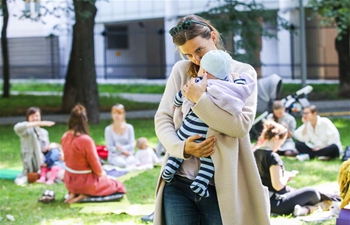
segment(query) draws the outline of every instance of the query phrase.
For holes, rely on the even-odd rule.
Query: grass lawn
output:
[[[157,84],[98,84],[99,93],[146,93],[163,94],[166,85]],[[25,83],[11,83],[11,91],[25,92],[30,91],[39,91],[45,92],[49,91],[58,92],[63,92],[64,85],[57,83],[43,83],[33,80],[31,80]],[[308,95],[308,100],[331,100],[340,99],[337,95],[339,84],[309,84],[313,87],[313,91]],[[281,91],[280,98],[286,97],[287,95],[295,93],[298,90],[302,88],[301,84],[283,83]],[[0,90],[2,93],[2,85],[0,85]]]
[[[78,213],[80,208],[70,208],[69,205],[63,203],[63,198],[66,193],[64,184],[55,184],[51,186],[47,186],[44,184],[30,184],[24,187],[16,186],[13,181],[5,180],[0,180],[0,224],[24,224],[28,225],[43,224],[51,225],[86,224],[142,224],[139,216],[130,216],[125,214],[117,215],[113,214],[101,215],[96,214],[90,215]],[[316,186],[337,181],[338,170],[341,164],[341,160],[335,160],[324,162],[313,160],[301,163],[294,158],[284,158],[285,165],[287,170],[291,170],[296,169],[300,172],[294,180],[290,182],[290,185],[296,188],[307,186]],[[160,168],[158,167],[142,173],[135,177],[124,182],[126,186],[128,199],[133,204],[151,204],[155,202],[154,192],[156,183]],[[15,134],[13,130],[13,126],[0,126],[0,168],[17,167],[21,166],[19,138]],[[136,137],[144,136],[150,140],[151,145],[155,146],[157,142],[157,138],[154,131],[153,119],[143,120],[131,119],[127,121],[135,127]],[[343,145],[350,145],[350,138],[349,134],[350,120],[342,119],[333,119],[333,121],[340,131]],[[111,121],[101,121],[100,125],[90,125],[90,134],[97,144],[104,144],[103,130]],[[50,134],[50,141],[59,142],[62,135],[66,130],[66,124],[56,124],[55,126],[47,128]],[[56,203],[45,204],[37,202],[44,190],[50,188],[56,192]],[[294,218],[285,216],[283,224],[296,224]],[[310,224],[324,224],[328,225],[335,224],[335,219],[324,223],[307,223]],[[12,222],[6,219],[7,214],[13,215],[16,222]]]
[[[36,106],[40,108],[44,114],[57,114],[61,113],[61,103],[62,97],[58,95],[50,96],[37,96],[25,95],[14,95],[7,99],[0,99],[0,117],[13,116],[24,116],[27,108],[31,106]],[[162,94],[164,90],[164,85],[136,84],[99,84],[99,93],[143,93]],[[100,112],[108,112],[111,106],[117,103],[121,103],[125,105],[127,111],[142,110],[157,109],[158,105],[157,103],[147,103],[133,102],[129,100],[118,97],[109,97],[100,95],[99,99],[100,103]],[[11,84],[11,90],[21,93],[29,91],[49,92],[51,91],[60,93],[63,92],[63,84],[51,83],[41,83],[34,80],[26,83],[15,83]],[[312,84],[314,90],[308,95],[308,99],[312,101],[321,100],[334,100],[339,99],[337,96],[338,84]],[[283,84],[280,99],[294,93],[301,88],[301,84]],[[0,92],[2,92],[2,85],[0,85]]]
[[[13,116],[23,116],[28,108],[32,106],[36,106],[40,108],[43,115],[48,114],[61,114],[61,104],[62,96],[42,96],[20,95],[16,95],[6,99],[0,98],[0,106],[1,110],[0,113],[0,117]],[[125,107],[126,111],[145,110],[157,109],[159,104],[157,103],[150,103],[136,102],[132,101],[119,97],[115,97],[99,96],[100,104],[100,112],[109,112],[112,106],[117,103],[122,103]]]

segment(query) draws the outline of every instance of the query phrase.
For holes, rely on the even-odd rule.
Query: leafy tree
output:
[[[288,29],[288,23],[277,15],[277,10],[266,10],[263,5],[252,1],[247,2],[240,0],[224,0],[222,5],[212,8],[205,12],[199,13],[204,17],[210,19],[213,23],[223,35],[223,37],[228,37],[226,45],[230,45],[233,40],[232,49],[232,56],[239,61],[248,62],[254,66],[258,66],[261,64],[259,54],[261,50],[261,36],[273,38],[277,35],[270,33],[267,29],[263,29],[262,24],[263,21],[273,27]]]
[[[346,98],[350,98],[350,72],[349,68],[350,62],[350,0],[310,0],[309,2],[311,6],[321,17],[321,25],[326,26],[332,25],[336,25],[338,33],[337,37],[335,40],[335,46],[338,54],[339,82],[339,95]]]
[[[72,48],[69,61],[61,107],[63,112],[69,112],[73,108],[75,104],[80,103],[86,107],[89,120],[90,123],[99,123],[99,104],[98,91],[96,77],[94,53],[94,36],[93,31],[95,23],[95,18],[97,10],[96,5],[95,7],[96,0],[72,0],[73,4],[62,2],[53,2],[49,1],[45,5],[37,6],[36,13],[33,14],[28,11],[24,10],[21,15],[13,15],[21,19],[25,19],[37,22],[45,23],[45,16],[53,16],[59,18],[67,18],[67,24],[58,24],[53,27],[53,31],[70,31],[70,26],[73,20],[73,37]]]
[[[7,0],[3,0],[1,1],[1,5],[3,20],[3,26],[1,32],[1,42],[2,48],[3,68],[3,98],[9,98],[10,96],[10,79],[9,60],[8,47],[7,32],[7,28],[9,19],[9,15],[7,3]]]

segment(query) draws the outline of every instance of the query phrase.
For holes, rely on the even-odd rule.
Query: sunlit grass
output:
[[[154,93],[163,94],[165,87],[165,85],[151,84],[98,84],[99,93]],[[48,83],[38,82],[34,80],[30,80],[30,81],[23,83],[14,82],[10,84],[10,91],[25,92],[31,91],[46,92],[63,92],[64,88],[64,84],[58,83]],[[1,92],[3,88],[1,84],[0,90]]]
[[[124,214],[117,215],[113,214],[85,214],[79,213],[80,208],[72,208],[63,202],[63,197],[67,193],[64,184],[56,184],[51,186],[47,186],[43,184],[30,184],[23,187],[15,185],[13,181],[5,180],[0,180],[0,222],[2,224],[51,225],[63,225],[70,224],[74,225],[117,224],[141,224],[141,216],[132,216]],[[282,157],[287,170],[299,170],[299,174],[290,182],[290,186],[297,188],[308,186],[317,186],[329,183],[336,183],[341,160],[322,161],[312,160],[304,162],[300,162],[294,158]],[[160,166],[140,174],[124,182],[127,189],[128,200],[133,204],[151,204],[155,203],[155,187],[160,170]],[[9,126],[0,126],[0,169],[17,166],[21,166],[20,142],[13,130],[13,125]],[[151,146],[155,146],[158,142],[154,129],[154,123],[153,119],[128,119],[127,122],[132,124],[135,129],[135,138],[142,136],[146,137],[150,140]],[[315,225],[331,225],[335,224],[335,219],[319,223],[303,223],[290,216],[272,218],[272,224],[275,225],[285,224],[302,225],[310,224]],[[90,133],[96,144],[104,144],[104,129],[111,121],[106,120],[97,125],[90,125]],[[350,145],[349,135],[346,129],[350,124],[350,120],[342,119],[332,119],[340,131],[343,145]],[[58,124],[47,128],[50,134],[50,141],[59,142],[63,134],[67,129],[67,124]],[[49,188],[56,192],[56,202],[48,204],[39,203],[37,200],[41,197],[42,193]],[[6,219],[7,214],[15,216],[15,223]]]
[[[62,96],[56,96],[58,95],[50,96],[42,96],[20,95],[16,95],[9,98],[0,98],[0,106],[1,110],[0,113],[0,117],[13,116],[23,116],[28,108],[32,106],[38,107],[42,110],[42,114],[61,114],[61,106]],[[124,105],[126,110],[127,111],[146,110],[157,109],[159,104],[157,103],[147,103],[130,101],[130,100],[118,97],[110,96],[111,97],[103,96],[99,97],[100,104],[99,108],[101,112],[109,112],[112,106],[117,103],[120,103]]]
[[[164,84],[141,84],[137,83],[135,84],[98,84],[99,93],[148,93],[161,94],[164,92],[165,86]],[[63,92],[64,84],[58,83],[45,83],[39,82],[35,80],[30,80],[25,83],[21,83],[15,82],[11,83],[11,91],[25,92],[30,91],[49,92],[47,91],[59,92]],[[338,94],[339,84],[310,84],[313,88],[312,92],[308,96],[309,100],[332,100],[339,99]],[[279,97],[281,98],[285,97],[290,94],[294,94],[298,90],[302,88],[302,84],[283,83],[280,95]],[[0,91],[2,91],[2,85],[0,85]]]

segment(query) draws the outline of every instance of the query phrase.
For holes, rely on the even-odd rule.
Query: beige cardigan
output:
[[[214,154],[211,157],[215,167],[214,182],[215,182],[221,216],[224,225],[266,225],[270,224],[270,210],[269,197],[267,188],[262,185],[251,147],[249,133],[253,121],[255,117],[257,102],[257,88],[255,84],[255,89],[252,95],[248,99],[241,113],[232,115],[221,109],[213,103],[208,95],[205,92],[193,108],[194,113],[200,117],[210,128],[206,136],[216,136],[217,140]],[[177,108],[173,112],[173,100],[175,95],[190,78],[188,74],[189,61],[183,60],[175,64],[169,78],[161,101],[157,112],[155,116],[155,128],[157,136],[167,151],[161,171],[163,170],[170,153],[173,157],[184,158],[184,142],[178,138],[175,131],[181,126],[182,120],[182,114],[181,109]],[[156,191],[156,205],[155,210],[154,225],[165,225],[162,203],[163,191],[165,183],[159,175]],[[232,67],[233,65],[232,74],[236,73],[240,74],[244,72],[252,76],[256,82],[257,76],[256,71],[249,65],[233,60]]]
[[[25,122],[20,122],[14,125],[14,130],[16,134],[20,137],[23,168],[23,175],[27,175],[28,172],[38,172],[42,163],[44,162],[44,156],[41,149],[41,144],[36,133],[35,132],[34,127],[27,127],[28,121],[23,121]],[[41,137],[44,142],[49,144],[49,135],[47,130],[40,128]]]

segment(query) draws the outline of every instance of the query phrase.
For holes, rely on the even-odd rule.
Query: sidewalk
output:
[[[337,100],[333,101],[312,101],[309,103],[316,105],[318,109],[321,116],[332,117],[340,117],[350,119],[350,100]],[[138,102],[144,102],[159,103],[163,95],[161,94],[143,94],[121,93],[117,93],[112,96],[119,96],[123,98]],[[126,113],[126,117],[131,119],[138,118],[153,118],[157,110],[147,110],[143,111],[129,111]],[[67,114],[45,115],[45,113],[42,117],[43,120],[49,120],[54,121],[58,123],[66,123],[68,119],[69,115]],[[9,117],[0,117],[0,125],[13,125],[18,122],[25,120],[25,115],[21,116]],[[37,92],[30,92],[30,94],[37,95],[62,95],[62,93],[48,92],[49,93]],[[110,120],[110,112],[100,112],[100,120]],[[108,96],[112,94],[106,93],[101,93],[100,95]],[[16,92],[11,92],[11,94],[16,94]]]

